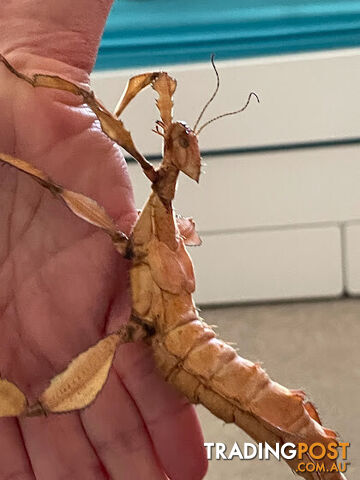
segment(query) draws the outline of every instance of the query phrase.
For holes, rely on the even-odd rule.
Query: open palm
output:
[[[31,179],[9,167],[0,168],[0,327],[0,374],[16,383],[32,402],[43,391],[52,377],[64,369],[71,359],[128,319],[130,311],[127,264],[114,250],[110,240],[101,232],[81,221]],[[206,468],[200,431],[193,408],[163,381],[155,370],[150,351],[139,345],[120,346],[106,385],[94,404],[83,412],[30,419],[1,419],[0,424],[0,479],[38,480],[79,479],[160,479],[201,479]],[[35,89],[14,77],[0,66],[0,150],[26,160],[45,171],[58,183],[92,197],[102,204],[124,232],[129,233],[136,217],[126,166],[120,151],[102,132],[93,114],[70,94],[42,89]],[[41,12],[37,36],[26,35],[26,25],[32,13],[39,16],[38,10],[28,12],[24,24],[24,43],[12,42],[11,32],[0,38],[1,49],[18,69],[30,74],[36,71],[58,74],[76,82],[86,82],[96,51],[98,38],[108,11],[104,1],[94,2],[98,7],[83,23],[83,30],[71,36],[71,50],[67,42],[72,20],[60,14],[69,2],[52,2],[36,2]],[[51,18],[53,35],[39,47],[39,39],[47,29],[46,18]],[[77,57],[78,49],[88,39],[87,57]],[[8,23],[12,1],[9,10],[0,6],[0,17],[6,14]],[[85,2],[79,1],[76,9],[83,7]],[[59,34],[53,27],[59,21]],[[53,9],[59,10],[57,19]]]

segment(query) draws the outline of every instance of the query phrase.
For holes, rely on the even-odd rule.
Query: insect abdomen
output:
[[[166,380],[177,388],[193,403],[201,403],[213,413],[227,423],[235,423],[258,442],[266,442],[271,445],[288,442],[296,443],[303,442],[308,444],[319,442],[326,446],[331,441],[335,441],[335,434],[331,431],[323,428],[317,420],[316,412],[311,405],[307,403],[302,392],[290,390],[272,381],[260,366],[240,357],[233,348],[215,337],[213,330],[200,319],[196,318],[189,322],[178,326],[163,335],[156,335],[152,344],[156,363]],[[307,479],[320,478],[335,480],[342,478],[340,474],[334,473],[328,476],[319,477],[312,473],[305,472],[301,474]],[[288,460],[289,465],[296,471],[299,460]],[[317,463],[306,457],[305,462]]]

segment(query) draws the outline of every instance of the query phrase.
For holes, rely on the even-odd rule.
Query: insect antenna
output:
[[[193,131],[195,132],[196,129],[203,115],[208,107],[214,99],[219,89],[220,84],[220,80],[219,76],[214,60],[215,55],[213,53],[211,56],[211,63],[215,72],[216,78],[216,87],[214,92],[210,98],[204,106],[199,115],[194,126]]]
[[[258,95],[254,92],[251,92],[249,95],[247,100],[244,106],[238,110],[230,112],[225,113],[217,116],[206,122],[200,127],[198,131],[195,132],[196,135],[200,135],[198,134],[207,126],[211,123],[221,118],[228,116],[234,115],[244,111],[248,106],[253,95],[256,99],[259,104],[260,102]]]

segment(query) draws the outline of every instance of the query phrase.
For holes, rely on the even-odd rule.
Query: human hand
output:
[[[18,385],[32,402],[46,387],[50,379],[65,368],[71,359],[128,319],[130,311],[127,264],[116,252],[106,236],[76,217],[35,182],[11,168],[0,168],[0,321],[2,335],[0,341],[0,373]],[[164,382],[156,371],[149,350],[139,345],[126,345],[120,347],[105,387],[93,405],[79,413],[28,419],[0,419],[0,479],[35,480],[165,479],[194,480],[202,478],[206,469],[202,435],[193,407]],[[96,199],[117,222],[121,230],[128,233],[136,218],[131,187],[122,153],[102,132],[92,113],[69,94],[43,89],[34,89],[11,74],[0,65],[0,150],[26,160],[45,171],[58,183]],[[0,50],[19,70],[29,74],[37,72],[57,74],[77,83],[87,83],[111,0],[62,0],[12,0],[0,5]]]

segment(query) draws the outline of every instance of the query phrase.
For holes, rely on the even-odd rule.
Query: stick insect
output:
[[[56,376],[34,404],[30,405],[21,390],[9,379],[0,379],[0,416],[32,416],[66,412],[85,408],[92,403],[105,384],[117,347],[128,342],[145,342],[151,346],[156,365],[166,381],[173,385],[193,403],[201,403],[214,414],[228,423],[235,423],[258,442],[266,442],[273,446],[277,443],[312,444],[317,442],[327,447],[331,443],[337,445],[336,433],[322,426],[317,411],[302,391],[288,389],[273,381],[261,367],[239,356],[233,348],[216,337],[213,330],[199,315],[192,298],[195,287],[193,265],[184,245],[200,245],[193,220],[175,216],[172,205],[177,181],[180,171],[198,183],[202,166],[197,136],[206,125],[224,115],[198,126],[204,112],[217,93],[219,86],[218,73],[215,92],[203,109],[193,130],[185,122],[173,121],[172,110],[176,81],[165,72],[146,73],[131,77],[113,115],[95,98],[93,93],[57,76],[38,74],[29,77],[16,70],[2,55],[0,60],[7,69],[34,88],[52,88],[66,91],[81,98],[84,104],[88,105],[99,120],[103,132],[135,158],[152,184],[152,191],[129,237],[120,231],[105,210],[93,200],[79,193],[68,190],[55,182],[44,173],[25,161],[5,154],[0,154],[0,160],[30,176],[62,201],[74,214],[102,230],[109,235],[118,253],[131,260],[130,279],[132,298],[132,314],[128,322],[74,359],[65,370]],[[163,140],[163,160],[156,170],[136,148],[130,133],[118,117],[141,90],[150,85],[158,95],[156,104],[160,115],[154,130]],[[300,461],[316,466],[320,462],[325,463],[325,472],[298,470],[300,459],[287,460],[291,469],[307,479],[334,480],[346,479],[340,472],[326,472],[332,462],[327,458],[319,460],[306,456]],[[253,92],[244,107],[233,114],[245,109],[253,96]]]

